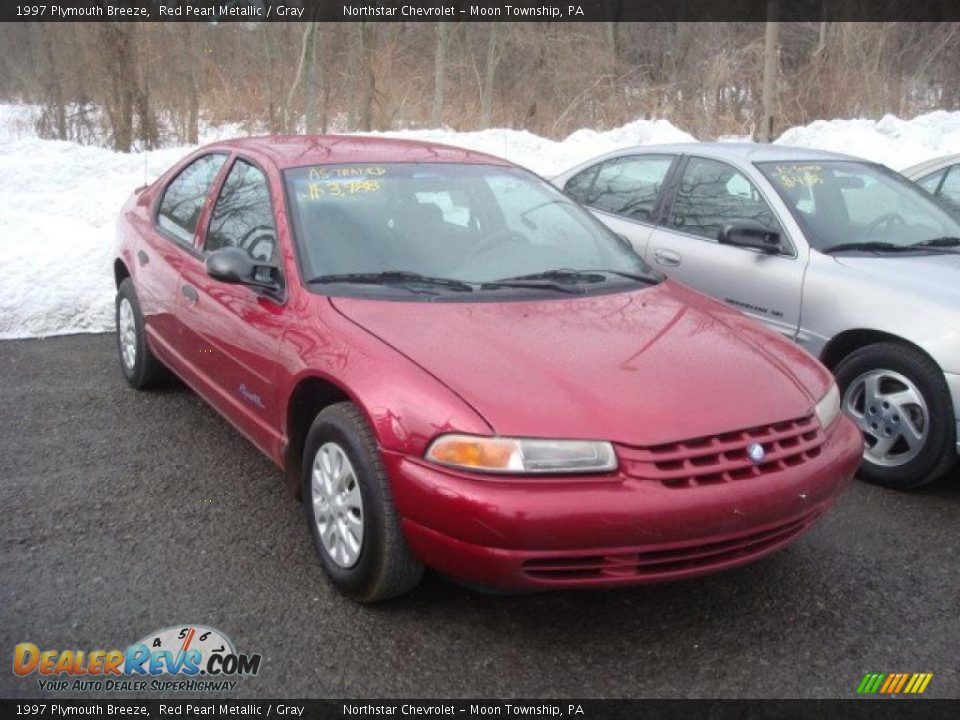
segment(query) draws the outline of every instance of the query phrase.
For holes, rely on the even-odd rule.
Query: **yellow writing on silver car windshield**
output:
[[[821,174],[821,165],[811,164],[803,165],[777,165],[774,174],[777,180],[784,188],[791,189],[797,187],[811,187],[823,183],[823,178]]]

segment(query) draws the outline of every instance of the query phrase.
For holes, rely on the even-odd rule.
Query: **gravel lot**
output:
[[[857,483],[812,533],[772,558],[723,575],[669,585],[614,591],[505,597],[476,594],[429,573],[415,594],[379,607],[359,607],[332,592],[315,562],[299,504],[284,491],[280,472],[193,393],[179,385],[157,393],[137,393],[123,384],[109,334],[0,342],[3,373],[0,379],[0,650],[8,657],[0,674],[0,697],[39,696],[36,675],[21,680],[9,670],[15,643],[32,642],[44,648],[119,649],[159,628],[186,623],[208,624],[229,634],[240,652],[263,654],[261,672],[230,697],[771,697],[852,697],[864,672],[934,672],[927,696],[959,697],[960,475],[914,493],[900,494]]]

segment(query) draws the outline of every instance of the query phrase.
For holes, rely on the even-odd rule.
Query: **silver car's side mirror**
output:
[[[783,247],[780,233],[758,222],[750,220],[742,220],[725,224],[718,233],[718,243],[759,250],[766,253],[775,254],[782,252]]]

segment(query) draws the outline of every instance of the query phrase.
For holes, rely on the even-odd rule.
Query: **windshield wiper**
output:
[[[908,252],[915,251],[917,248],[910,246],[898,245],[893,243],[873,241],[860,243],[853,242],[847,243],[843,243],[827,248],[820,250],[825,254],[833,254],[838,252],[851,251],[876,252]]]
[[[606,276],[599,272],[583,272],[570,269],[555,269],[542,272],[503,278],[494,282],[498,283],[505,282],[535,280],[546,280],[569,283],[569,284],[602,282],[606,280]]]
[[[951,248],[960,247],[960,237],[944,236],[914,243],[909,246],[915,248]]]
[[[604,272],[651,285],[658,284],[662,278],[651,275],[643,275],[629,272],[621,271],[608,270]]]
[[[501,288],[526,288],[554,290],[574,294],[583,294],[583,290],[578,288],[578,284],[606,282],[608,273],[648,284],[656,284],[660,279],[625,272],[608,270],[600,271],[577,271],[569,269],[556,269],[537,273],[504,278],[494,281],[485,282],[480,286],[482,290],[493,290]]]
[[[415,272],[393,270],[395,271],[346,273],[321,275],[307,280],[308,284],[352,283],[357,284],[403,285],[430,285],[460,292],[471,292],[475,288],[469,283],[451,278],[427,276]]]

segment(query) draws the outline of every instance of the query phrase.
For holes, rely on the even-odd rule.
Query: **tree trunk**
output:
[[[371,131],[373,126],[373,102],[375,93],[374,56],[376,48],[376,27],[374,22],[362,21],[361,26],[362,66],[360,82],[360,129],[364,131]]]
[[[183,23],[183,28],[181,32],[183,58],[185,67],[186,83],[187,121],[185,131],[185,139],[188,144],[194,145],[198,143],[199,107],[198,86],[194,61],[196,57],[195,38],[193,23]]]
[[[312,21],[306,25],[303,35],[297,67],[286,98],[284,115],[285,119],[285,131],[294,134],[297,130],[297,124],[294,119],[293,104],[293,98],[301,84],[301,78],[304,77],[305,68],[309,68],[311,62],[307,59],[312,55],[311,48],[316,24]],[[304,92],[312,92],[312,88],[310,88]],[[311,81],[308,77],[306,85]]]
[[[432,127],[440,127],[442,123],[446,73],[446,58],[449,30],[447,22],[441,22],[434,24],[437,35],[435,53],[435,74],[434,100],[432,114]]]
[[[305,133],[309,135],[317,134],[317,81],[316,76],[318,72],[322,73],[322,68],[317,68],[317,33],[316,22],[311,21],[310,25],[309,56],[305,67],[304,76]]]
[[[489,128],[491,120],[494,88],[495,84],[496,68],[498,61],[497,49],[498,23],[490,23],[487,49],[485,75],[481,95],[481,128]]]
[[[759,130],[759,138],[760,142],[768,143],[772,141],[774,126],[774,116],[776,101],[776,91],[778,64],[779,12],[779,0],[768,0],[767,7],[767,17],[765,37],[764,62],[762,97],[762,119]]]

